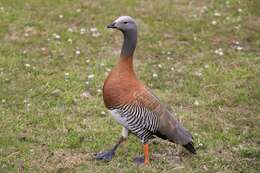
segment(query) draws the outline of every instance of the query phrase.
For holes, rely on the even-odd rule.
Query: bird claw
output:
[[[115,152],[110,150],[109,151],[105,151],[97,154],[96,155],[94,158],[97,160],[111,161],[113,157],[115,154]]]

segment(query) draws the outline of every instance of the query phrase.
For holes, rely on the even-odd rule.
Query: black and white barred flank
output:
[[[139,103],[136,103],[132,104],[127,104],[122,106],[118,106],[113,108],[109,108],[114,118],[132,133],[136,135],[137,137],[141,139],[142,143],[147,143],[149,139],[153,138],[154,132],[155,134],[158,129],[159,125],[159,119],[158,115],[157,115],[148,109],[143,106],[143,105]]]

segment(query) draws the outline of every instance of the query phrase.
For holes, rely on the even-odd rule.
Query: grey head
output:
[[[121,57],[132,57],[136,46],[137,40],[137,25],[135,21],[132,17],[128,16],[122,16],[116,19],[116,20],[107,26],[107,28],[117,29],[118,30],[122,31],[122,32],[124,36],[124,41],[121,52]]]
[[[118,18],[113,22],[107,26],[107,28],[111,28],[119,30],[123,32],[126,32],[137,31],[137,26],[135,21],[132,17],[128,16],[122,16]]]

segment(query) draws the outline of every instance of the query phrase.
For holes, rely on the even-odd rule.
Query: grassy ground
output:
[[[260,172],[260,108],[260,11],[260,4],[258,0],[211,0],[185,0],[125,1],[53,0],[0,0],[0,172],[197,172]],[[137,167],[132,162],[132,158],[142,153],[142,147],[137,139],[131,135],[127,147],[121,147],[113,161],[106,163],[92,160],[93,154],[109,148],[117,139],[121,132],[121,128],[108,114],[103,104],[101,91],[104,79],[118,57],[122,40],[121,33],[106,29],[105,26],[121,15],[130,15],[136,18],[140,29],[138,46],[135,56],[135,68],[139,77],[173,110],[177,113],[178,117],[193,134],[198,154],[192,157],[180,147],[157,139],[152,144],[154,159],[148,167]]]

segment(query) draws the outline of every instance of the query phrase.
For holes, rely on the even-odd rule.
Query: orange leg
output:
[[[149,164],[149,157],[148,144],[144,144],[144,163],[145,165]]]

